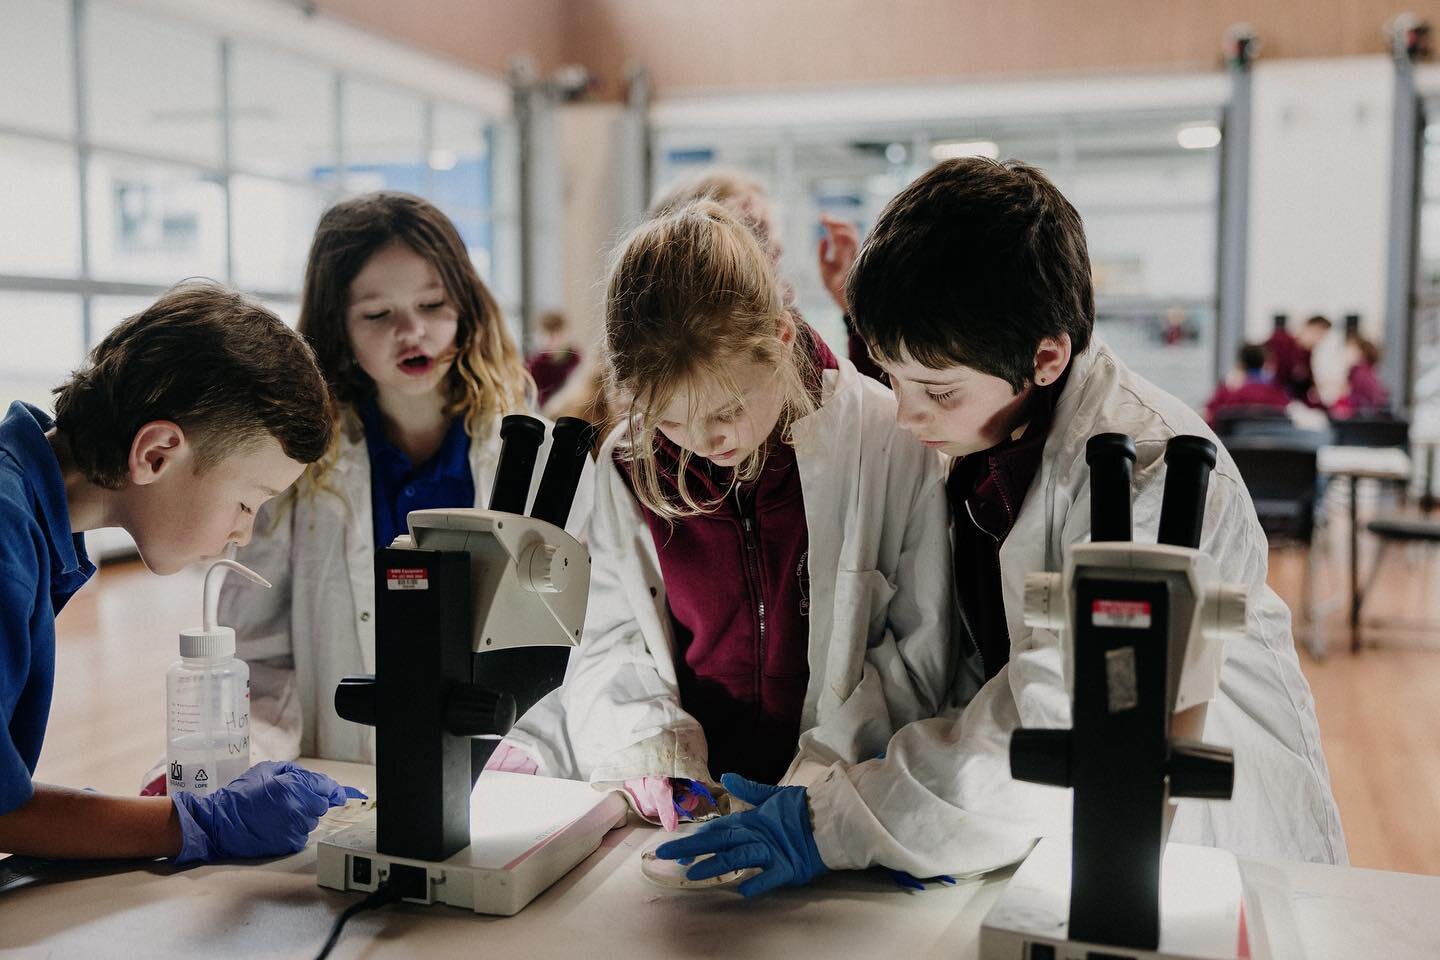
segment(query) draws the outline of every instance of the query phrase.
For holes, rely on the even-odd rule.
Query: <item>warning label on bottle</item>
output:
[[[386,572],[386,585],[388,590],[428,590],[428,570],[424,568],[388,568]]]
[[[1151,604],[1147,601],[1096,600],[1092,601],[1092,621],[1095,626],[1125,629],[1148,629],[1151,625]]]

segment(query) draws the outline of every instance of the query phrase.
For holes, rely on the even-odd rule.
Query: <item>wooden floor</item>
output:
[[[1367,614],[1433,618],[1434,628],[1429,633],[1375,634],[1384,644],[1351,656],[1342,607],[1346,596],[1344,532],[1336,523],[1318,581],[1320,594],[1334,608],[1325,620],[1330,652],[1321,663],[1302,652],[1302,664],[1314,691],[1325,751],[1353,863],[1358,866],[1440,875],[1440,597],[1433,588],[1440,570],[1440,550],[1396,551],[1366,605]],[[164,746],[164,673],[176,655],[177,631],[200,621],[200,577],[193,570],[162,580],[133,562],[104,567],[95,582],[78,594],[60,618],[56,693],[46,748],[36,775],[40,780],[133,793],[146,770],[162,757]],[[1306,555],[1298,549],[1272,551],[1271,583],[1293,608],[1299,597]],[[97,775],[97,756],[107,756],[106,767],[134,771],[112,781]]]

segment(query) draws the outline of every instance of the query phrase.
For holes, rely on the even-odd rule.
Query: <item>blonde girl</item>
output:
[[[507,745],[534,758],[539,771],[624,788],[641,812],[673,829],[677,816],[672,794],[691,780],[712,786],[727,770],[770,783],[785,778],[804,757],[824,762],[873,756],[899,726],[937,711],[949,684],[950,553],[939,458],[897,428],[891,393],[836,358],[787,305],[771,260],[747,225],[713,201],[679,205],[639,228],[623,243],[609,281],[605,322],[606,355],[623,420],[601,449],[590,538],[594,572],[585,631],[552,709],[531,711]]]

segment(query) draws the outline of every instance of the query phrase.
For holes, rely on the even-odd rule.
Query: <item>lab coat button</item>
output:
[[[370,613],[367,611],[362,611],[359,616],[360,622],[368,622],[370,618]]]

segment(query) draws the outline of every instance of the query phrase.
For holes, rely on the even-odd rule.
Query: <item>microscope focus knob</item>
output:
[[[1063,787],[1071,786],[1070,766],[1072,731],[1065,729],[1052,729],[1018,728],[1012,734],[1010,744],[1010,763],[1012,777],[1017,780]]]
[[[1237,585],[1223,583],[1211,587],[1205,594],[1202,612],[1202,626],[1206,639],[1213,643],[1222,644],[1231,639],[1243,639],[1246,632],[1247,600],[1248,590]]]
[[[1234,774],[1233,750],[1194,741],[1176,739],[1171,741],[1171,751],[1169,767],[1169,793],[1171,797],[1214,800],[1228,800],[1232,797]]]
[[[1036,572],[1027,574],[1024,593],[1024,624],[1033,629],[1044,629],[1058,632],[1064,630],[1066,625],[1065,597],[1062,574],[1046,572]]]
[[[375,675],[350,675],[342,678],[335,691],[334,704],[337,715],[348,721],[371,726],[375,725]]]
[[[568,585],[570,576],[569,558],[559,553],[555,545],[544,543],[536,543],[527,548],[522,555],[521,569],[525,572],[524,585],[533,593],[559,593],[564,591]]]
[[[452,687],[445,703],[444,720],[446,729],[455,736],[505,735],[516,722],[517,712],[516,703],[513,695],[493,690],[473,684],[461,683]]]

